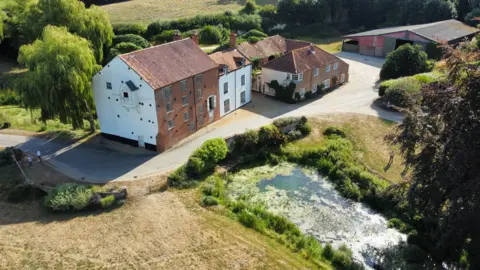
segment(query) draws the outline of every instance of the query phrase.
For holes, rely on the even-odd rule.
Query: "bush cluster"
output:
[[[22,97],[14,91],[9,89],[3,89],[5,90],[0,90],[0,106],[9,105],[18,105],[22,104]]]
[[[409,106],[413,104],[419,100],[420,96],[419,96],[422,85],[422,82],[419,80],[430,81],[426,75],[424,76],[418,76],[418,80],[414,76],[410,77],[403,77],[398,79],[390,80],[381,83],[379,90],[379,95],[381,96],[385,103],[389,103],[394,106],[404,108]]]
[[[120,43],[124,43],[122,42],[128,43],[132,43],[141,48],[147,48],[150,46],[149,45],[148,41],[141,36],[134,34],[126,34],[122,35],[118,35],[113,37],[112,42],[112,46],[114,46]]]
[[[244,15],[222,14],[217,14],[215,15],[198,15],[194,17],[168,21],[158,21],[150,24],[147,28],[145,35],[146,38],[150,39],[166,30],[175,30],[186,31],[201,28],[208,25],[221,25],[226,28],[235,31],[240,31],[244,32],[249,31],[252,29],[261,29],[261,17],[258,15]]]
[[[116,189],[114,188],[106,190],[102,187],[72,183],[65,183],[57,186],[49,191],[44,203],[46,207],[53,211],[59,212],[78,211],[84,210],[88,208],[95,208],[99,207],[104,208],[110,208],[116,201],[115,195],[111,194],[103,197],[99,194],[105,191],[112,191]]]
[[[132,34],[140,36],[144,36],[146,31],[146,27],[142,25],[138,24],[126,23],[123,23],[119,24],[114,24],[113,27],[114,34],[118,36],[119,35]]]
[[[190,156],[187,165],[187,169],[190,175],[200,175],[213,170],[217,164],[221,161],[226,158],[228,150],[225,140],[220,138],[212,139],[207,141]]]
[[[422,51],[421,46],[417,45],[404,44],[398,48],[394,51],[389,53],[386,58],[384,65],[382,67],[380,74],[380,79],[383,80],[393,79],[401,77],[414,75],[420,73],[429,72],[433,69],[434,65],[433,61],[428,60],[428,57],[426,53]]]
[[[287,103],[296,103],[299,99],[299,95],[298,92],[295,92],[296,86],[296,84],[292,82],[288,85],[287,86],[279,84],[278,80],[274,80],[269,83],[267,83],[267,86],[275,90],[275,98],[276,98]],[[294,94],[298,94],[296,98]]]
[[[207,25],[202,28],[199,34],[199,42],[202,44],[219,44],[223,41],[224,37],[223,38],[222,32],[220,28],[216,26]]]

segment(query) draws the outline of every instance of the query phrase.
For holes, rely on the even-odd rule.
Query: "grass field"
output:
[[[221,13],[228,10],[232,11],[236,11],[241,8],[244,1],[238,0],[131,0],[129,1],[121,2],[102,6],[102,8],[106,10],[110,16],[111,23],[136,23],[147,24],[159,20],[169,20],[208,14]]]
[[[299,254],[295,254],[275,241],[252,230],[245,228],[238,222],[200,207],[196,190],[182,191],[168,191],[161,193],[145,194],[142,179],[132,182],[116,184],[128,186],[129,198],[126,204],[120,208],[107,212],[82,213],[57,215],[46,212],[38,202],[18,204],[0,203],[0,269],[313,269],[314,267]],[[323,269],[330,269],[328,265]]]
[[[39,119],[40,115],[40,111],[36,110],[32,111],[27,110],[18,106],[0,106],[0,123],[7,122],[11,123],[10,129],[15,129],[28,131],[33,132],[56,132],[64,137],[73,139],[82,137],[89,133],[89,126],[87,121],[84,121],[84,129],[76,130],[72,130],[71,125],[67,124],[63,124],[56,120],[48,120],[45,126]]]

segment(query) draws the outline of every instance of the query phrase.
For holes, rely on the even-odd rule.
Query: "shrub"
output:
[[[126,35],[122,35],[114,36],[112,40],[112,46],[114,46],[120,43],[124,42],[128,43],[132,43],[142,48],[148,48],[149,46],[149,44],[147,40],[142,37],[138,35],[132,34],[124,34]]]
[[[398,230],[403,233],[405,233],[408,231],[408,227],[404,222],[397,218],[393,218],[388,221],[388,227],[390,228],[394,228]]]
[[[4,89],[6,90],[0,90],[0,106],[9,105],[18,105],[22,104],[22,97],[15,92],[15,91],[8,89]]]
[[[379,88],[379,92],[378,92],[380,97],[384,96],[384,95],[386,91],[391,85],[395,80],[393,78],[392,80],[388,80],[384,81],[381,83],[380,82]]]
[[[251,228],[261,232],[265,230],[265,225],[264,221],[260,219],[254,214],[247,210],[242,210],[238,215],[239,222],[243,224],[245,226],[249,228]]]
[[[122,42],[120,43],[119,43],[114,47],[118,52],[122,54],[127,53],[134,51],[141,50],[142,48],[133,43],[129,42]]]
[[[280,145],[285,143],[285,139],[283,135],[281,134],[279,130],[275,125],[271,124],[271,125],[262,126],[258,132],[259,136],[259,141],[258,141],[260,146],[269,146]]]
[[[250,130],[252,129],[248,130],[242,134],[236,136],[234,141],[235,145],[235,150],[238,151],[251,152],[256,150],[257,145],[259,141],[259,135],[257,131],[255,130]]]
[[[203,143],[201,147],[196,150],[190,157],[187,163],[187,168],[189,173],[196,175],[200,175],[206,172],[211,170],[222,160],[226,157],[228,150],[225,140],[220,138],[209,140]]]
[[[254,0],[247,0],[245,5],[239,12],[239,14],[255,14],[257,11],[258,7]]]
[[[432,71],[434,65],[429,61],[426,53],[422,51],[420,46],[418,45],[413,46],[409,44],[404,44],[392,52],[387,55],[384,65],[382,67],[380,74],[380,79],[385,80],[397,78],[405,76],[409,76],[420,73]]]
[[[100,203],[101,207],[105,209],[105,208],[109,208],[110,207],[114,204],[115,200],[115,199],[114,195],[109,195],[105,197],[100,200]]]
[[[146,31],[146,27],[142,25],[138,24],[124,23],[120,23],[122,24],[114,24],[113,27],[114,34],[118,36],[118,35],[133,34],[138,35],[143,37],[144,36]]]
[[[218,199],[212,196],[203,196],[201,200],[201,205],[204,206],[211,206],[218,205],[219,203]]]
[[[298,117],[283,117],[285,118],[281,118],[274,120],[273,124],[279,128],[280,129],[288,126],[299,122],[300,120],[300,118]]]
[[[189,188],[194,186],[198,183],[195,180],[190,178],[187,173],[187,169],[186,165],[183,165],[177,169],[171,174],[168,177],[168,182],[169,186],[177,188]]]
[[[359,200],[363,197],[362,196],[361,192],[358,186],[354,183],[352,183],[350,178],[346,177],[344,178],[347,178],[343,181],[342,186],[342,195],[344,195],[346,197],[355,201],[361,201]]]
[[[76,211],[85,209],[88,206],[90,198],[92,197],[93,193],[89,186],[70,183],[66,183],[68,184],[63,184],[56,187],[49,192],[45,201],[45,206],[55,211]]]
[[[382,98],[383,98],[385,102],[390,102],[390,104],[399,107],[407,107],[414,103],[419,99],[419,95],[422,85],[417,79],[410,77],[405,78],[401,78],[394,81],[390,83]]]
[[[328,260],[332,260],[333,257],[335,252],[331,244],[328,243],[323,249],[323,250],[322,254],[324,258]]]
[[[333,256],[332,260],[332,264],[338,269],[343,269],[347,270],[351,268],[352,262],[351,255],[347,254],[346,252],[340,251],[336,251]]]
[[[312,129],[310,125],[307,121],[307,118],[303,116],[301,119],[301,121],[297,124],[296,129],[300,131],[301,132],[303,136],[308,136],[311,132]]]
[[[301,98],[300,94],[297,92],[295,92],[294,95],[294,99],[295,101],[299,101]]]
[[[254,29],[245,33],[238,37],[240,38],[249,39],[247,38],[252,37],[263,38],[261,39],[268,37],[268,35],[258,30]]]
[[[203,44],[217,44],[221,43],[222,39],[222,33],[219,27],[208,25],[204,27],[200,30],[199,37],[199,42]]]
[[[308,99],[312,98],[313,96],[312,92],[311,91],[307,91],[305,95],[305,98]]]
[[[346,138],[346,133],[342,130],[338,128],[334,127],[327,127],[323,133],[325,136],[329,137],[333,135],[333,136],[337,136],[341,138]]]
[[[162,44],[164,43],[173,41],[173,39],[175,35],[175,30],[166,30],[160,33],[160,34],[153,37],[152,40],[154,43],[155,44]]]
[[[294,98],[294,93],[296,88],[296,84],[292,82],[288,85],[287,86],[281,85],[279,84],[277,80],[274,80],[269,83],[267,83],[267,86],[275,90],[275,98],[288,103],[295,103],[296,101]]]

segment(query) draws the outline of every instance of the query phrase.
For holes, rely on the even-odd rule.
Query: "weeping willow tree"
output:
[[[30,43],[40,37],[45,26],[49,25],[64,26],[68,29],[68,31],[84,38],[91,42],[98,63],[102,62],[104,55],[104,47],[110,47],[113,35],[113,30],[107,14],[105,11],[94,5],[87,9],[81,1],[63,0],[38,0],[38,2],[27,7],[23,15],[23,22],[19,27],[19,31],[23,36],[25,44]]]
[[[93,103],[91,84],[91,77],[101,68],[97,63],[90,44],[86,39],[69,33],[65,27],[47,26],[43,32],[42,38],[29,45],[21,46],[18,60],[20,64],[25,65],[28,69],[24,77],[19,81],[18,86],[22,93],[25,105],[30,109],[40,108],[42,121],[58,117],[62,123],[71,123],[74,129],[82,128],[83,124],[83,119],[87,118],[90,123],[90,127],[93,132],[95,127],[91,110]]]

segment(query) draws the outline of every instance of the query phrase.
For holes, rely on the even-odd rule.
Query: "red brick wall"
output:
[[[311,91],[314,84],[322,85],[325,79],[331,79],[331,87],[334,87],[332,79],[337,76],[337,84],[340,84],[341,73],[345,74],[345,82],[348,82],[349,74],[348,75],[349,69],[349,65],[344,62],[339,60],[338,63],[338,69],[336,70],[333,69],[333,64],[332,62],[330,72],[326,72],[326,67],[320,67],[318,76],[313,76],[314,74],[313,70],[310,70],[303,73],[303,81],[298,83],[295,92],[299,92],[301,88],[305,88],[305,92]]]
[[[164,95],[164,87],[155,91],[155,95],[157,110],[158,133],[156,138],[157,146],[157,151],[162,152],[171,147],[209,123],[208,113],[206,106],[206,100],[209,95],[216,95],[218,101],[218,69],[213,69],[202,74],[202,78],[198,85],[195,81],[195,76],[186,79],[187,85],[187,90],[182,90],[180,81],[176,82],[171,85],[171,97],[167,100]],[[166,104],[170,101],[172,104],[172,111],[166,112]],[[216,107],[214,121],[220,119],[218,106]],[[199,108],[200,103],[204,108],[204,113],[202,118],[200,117]],[[168,120],[174,120],[174,127],[168,130]],[[182,97],[186,96],[188,101],[186,105],[182,105]],[[202,97],[197,97],[197,89],[202,88]],[[189,120],[185,122],[184,117],[185,112],[189,112]],[[201,120],[203,118],[203,125]]]

